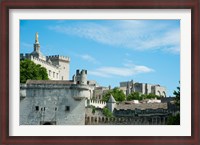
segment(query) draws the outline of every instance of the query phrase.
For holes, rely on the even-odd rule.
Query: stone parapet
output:
[[[87,102],[87,106],[93,106],[97,108],[102,108],[106,107],[106,102],[102,101],[94,100],[88,99]]]
[[[70,60],[70,58],[65,56],[56,55],[52,55],[50,56],[46,56],[46,58],[52,60],[52,61],[55,60],[60,60],[69,62]]]
[[[143,117],[111,117],[111,118],[99,116],[88,116],[86,113],[85,120],[85,125],[166,125],[167,123],[168,116],[159,116]]]
[[[39,59],[35,57],[31,56],[31,60],[35,61],[33,62],[37,61],[45,65],[46,65],[50,66],[56,69],[59,69],[59,67],[52,64],[48,62],[41,59]]]

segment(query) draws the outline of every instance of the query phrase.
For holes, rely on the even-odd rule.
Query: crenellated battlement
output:
[[[106,102],[102,101],[94,100],[88,99],[87,102],[87,106],[95,106],[97,108],[104,108],[106,106]]]
[[[42,66],[42,64],[50,66],[56,69],[59,69],[59,67],[52,64],[48,62],[37,58],[32,56],[30,56],[30,59],[33,60],[40,62],[41,64]]]
[[[83,75],[87,75],[87,70],[84,70],[84,69],[80,71],[78,68],[76,71],[76,76]]]
[[[46,59],[55,60],[61,60],[69,62],[70,60],[70,58],[66,56],[54,55],[50,55],[52,56],[46,56]]]
[[[56,69],[59,69],[59,66],[56,66],[52,64],[47,61],[45,61],[36,57],[32,56],[32,55],[27,53],[25,54],[21,53],[20,55],[20,59],[29,59],[33,61],[34,61],[34,60],[38,62],[42,65],[42,64],[47,65]]]
[[[25,53],[20,53],[20,60],[23,59],[30,59],[30,57],[31,55],[27,53],[23,54]]]
[[[168,116],[152,116],[136,117],[110,117],[112,118],[101,116],[91,116],[86,114],[85,119],[85,125],[165,125],[167,124]]]

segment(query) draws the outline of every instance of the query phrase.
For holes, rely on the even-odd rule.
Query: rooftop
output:
[[[27,80],[26,84],[74,84],[74,82],[70,80],[65,81],[67,80]]]
[[[138,109],[142,110],[149,109],[159,109],[159,108],[163,109],[167,109],[167,103],[152,103],[138,104],[130,104],[120,103],[120,104],[116,106],[117,111],[118,110],[122,109],[123,110],[129,110],[127,109],[133,110]]]

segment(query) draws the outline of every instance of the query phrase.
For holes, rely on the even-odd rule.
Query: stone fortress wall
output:
[[[73,125],[85,125],[85,111],[83,111],[85,108],[85,99],[91,98],[91,94],[90,87],[87,85],[79,84],[75,84],[71,81],[65,81],[47,80],[49,81],[41,80],[28,80],[26,84],[21,85],[20,92],[20,125],[38,125],[43,124],[60,125],[64,125],[68,124]]]
[[[110,118],[103,115],[101,110],[95,110],[95,113],[92,113],[92,109],[90,108],[86,108],[85,121],[85,125],[166,125],[168,116],[166,115],[161,115],[143,116],[120,116],[110,117]]]
[[[163,117],[159,116],[143,117],[115,117],[111,118],[105,117],[100,117],[86,116],[85,119],[85,125],[166,125],[168,116]]]

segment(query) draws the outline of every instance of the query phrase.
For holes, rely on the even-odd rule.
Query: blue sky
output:
[[[39,32],[39,40],[41,48],[41,52],[45,55],[58,55],[69,56],[71,60],[70,65],[70,79],[77,69],[88,69],[88,80],[96,80],[100,85],[105,86],[111,85],[112,87],[119,86],[119,82],[133,80],[137,82],[156,84],[167,87],[167,96],[172,96],[174,91],[179,84],[180,76],[180,20],[20,20],[20,53],[29,53],[33,51],[33,45],[35,38],[35,33]]]

